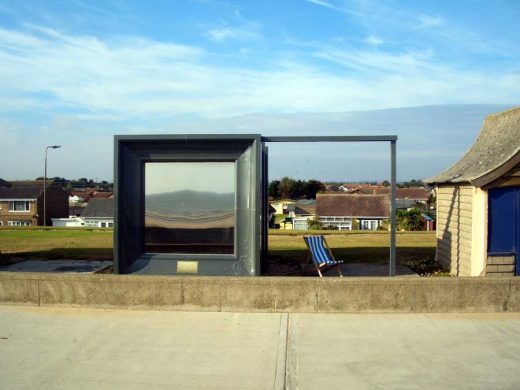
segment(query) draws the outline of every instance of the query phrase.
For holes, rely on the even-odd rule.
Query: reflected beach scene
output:
[[[189,162],[154,162],[145,164],[145,251],[149,253],[210,254],[234,254],[235,200],[235,164],[231,162],[213,162],[209,163]]]

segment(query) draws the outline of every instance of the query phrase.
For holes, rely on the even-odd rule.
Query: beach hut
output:
[[[451,274],[455,276],[503,276],[520,275],[520,106],[512,109],[486,117],[480,133],[474,143],[461,159],[445,171],[424,181],[434,187],[437,198],[437,259],[444,267],[450,267]]]

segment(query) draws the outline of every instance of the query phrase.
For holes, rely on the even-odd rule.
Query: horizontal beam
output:
[[[262,142],[388,142],[397,140],[397,135],[376,135],[374,136],[284,136],[266,137],[262,136]]]

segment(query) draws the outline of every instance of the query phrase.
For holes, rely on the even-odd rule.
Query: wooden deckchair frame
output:
[[[303,275],[307,274],[308,266],[311,261],[315,266],[320,277],[323,277],[323,273],[335,267],[337,274],[338,272],[339,277],[343,277],[343,275],[339,266],[339,265],[343,264],[343,260],[336,260],[324,236],[322,235],[314,235],[312,236],[308,235],[304,235],[304,241],[308,250],[308,254],[307,259],[306,268]],[[306,239],[308,237],[321,237],[322,240],[332,260],[335,261],[335,264],[330,265],[323,263],[319,265],[314,259],[314,255]]]

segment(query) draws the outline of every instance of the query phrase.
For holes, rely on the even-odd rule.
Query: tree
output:
[[[283,177],[280,182],[280,193],[281,197],[287,199],[291,197],[293,190],[294,180],[291,178],[287,177]]]
[[[422,229],[422,213],[420,209],[416,207],[414,207],[414,208],[408,211],[408,227],[410,231],[418,231]]]
[[[399,230],[413,231],[418,231],[422,230],[422,213],[420,209],[415,207],[408,211],[404,210],[398,210],[396,214],[396,218],[397,226]]]
[[[277,199],[281,198],[280,185],[280,181],[278,180],[275,180],[271,181],[268,187],[268,193],[269,197],[271,197],[275,199]]]
[[[316,216],[315,218],[309,218],[307,221],[309,230],[323,230],[323,225]]]
[[[307,184],[305,190],[305,197],[308,199],[316,199],[316,194],[321,191],[324,191],[325,187],[325,185],[321,182],[317,180],[313,179],[312,179],[307,182]]]

